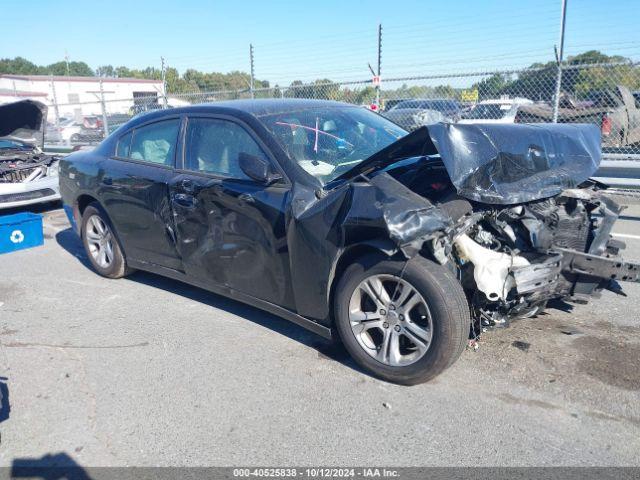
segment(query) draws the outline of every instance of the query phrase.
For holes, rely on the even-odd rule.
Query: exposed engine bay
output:
[[[483,326],[502,326],[512,319],[532,316],[540,312],[550,299],[563,299],[583,304],[605,288],[617,293],[621,291],[617,281],[637,281],[640,277],[640,265],[625,262],[618,256],[625,243],[610,238],[611,227],[621,209],[617,204],[593,188],[576,190],[568,190],[557,197],[502,209],[489,209],[476,216],[477,220],[454,237],[451,258],[459,268],[461,283],[469,294],[471,308]]]
[[[431,237],[429,241],[419,246],[414,242],[414,248],[455,271],[468,297],[476,328],[508,325],[510,319],[530,317],[542,311],[550,299],[561,299],[576,303],[586,303],[604,289],[623,294],[618,281],[640,282],[640,264],[625,262],[620,256],[624,243],[611,237],[611,230],[623,208],[607,196],[606,186],[590,180],[584,180],[574,187],[561,190],[557,195],[510,204],[487,203],[491,190],[482,191],[484,201],[475,201],[473,195],[462,195],[461,189],[454,185],[442,157],[437,154],[409,158],[387,170],[389,175],[422,197],[450,219],[450,225]]]
[[[0,105],[0,209],[17,207],[59,199],[58,171],[59,157],[42,153],[44,146],[44,132],[47,115],[47,108],[44,104],[30,100]]]
[[[60,159],[58,157],[41,153],[36,149],[31,151],[11,150],[0,149],[0,184],[7,183],[14,183],[29,182],[37,180],[47,175],[50,167]]]

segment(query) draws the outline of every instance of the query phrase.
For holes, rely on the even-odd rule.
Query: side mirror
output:
[[[238,159],[240,168],[246,175],[257,182],[269,185],[281,179],[283,177],[278,173],[272,172],[269,163],[263,159],[257,156],[241,152]]]

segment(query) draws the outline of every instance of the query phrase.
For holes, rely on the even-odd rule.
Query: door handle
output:
[[[184,179],[179,182],[179,184],[182,190],[188,193],[193,193],[195,189],[194,183],[192,180],[188,179]]]
[[[103,177],[102,180],[102,184],[104,185],[111,186],[113,183],[113,181],[111,177]]]
[[[255,198],[251,195],[247,193],[243,193],[239,195],[238,194],[238,199],[243,202],[250,203],[255,203]]]
[[[197,202],[196,198],[188,194],[176,193],[173,197],[173,202],[178,205],[185,208],[194,208]]]

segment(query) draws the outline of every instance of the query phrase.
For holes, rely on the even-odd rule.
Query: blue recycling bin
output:
[[[0,216],[0,254],[25,249],[42,245],[44,243],[43,234],[43,224],[41,215],[29,212],[25,212],[16,214]]]

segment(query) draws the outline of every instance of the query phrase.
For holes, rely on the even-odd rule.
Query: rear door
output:
[[[181,264],[175,245],[175,235],[173,229],[168,187],[170,181],[174,175],[177,141],[181,124],[181,117],[172,117],[139,126],[119,137],[115,155],[104,163],[100,176],[102,201],[115,227],[128,258],[179,270]]]
[[[182,160],[182,168],[170,184],[171,205],[174,213],[178,249],[181,256],[184,272],[202,283],[227,287],[275,304],[292,308],[293,304],[290,287],[285,222],[285,212],[290,190],[288,182],[284,181],[269,186],[258,183],[246,176],[239,167],[238,156],[242,152],[260,157],[270,162],[275,170],[279,170],[262,143],[247,126],[231,117],[189,117],[185,129]]]

